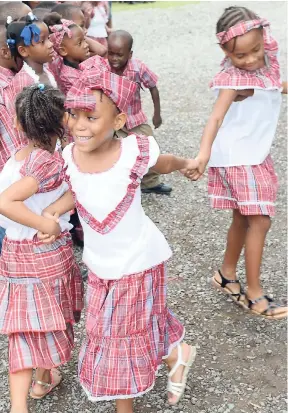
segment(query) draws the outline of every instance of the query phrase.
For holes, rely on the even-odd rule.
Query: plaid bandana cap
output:
[[[102,90],[105,95],[111,99],[119,110],[125,113],[136,91],[137,87],[136,83],[132,82],[125,78],[112,73],[101,66],[88,67],[90,68],[82,71],[80,77],[76,83],[72,86],[67,95],[65,105],[66,109],[80,109],[90,111],[95,110],[96,104],[96,99],[92,92],[94,90]]]
[[[254,29],[262,27],[262,28],[270,26],[268,21],[264,19],[254,19],[256,20],[242,21],[231,27],[226,31],[221,32],[216,34],[220,44],[222,45],[226,43],[232,39],[238,36],[241,36]]]
[[[60,49],[65,33],[70,38],[72,38],[72,31],[68,28],[71,26],[76,24],[72,21],[64,19],[60,19],[62,24],[58,24],[53,26],[49,26],[49,29],[52,33],[49,38],[52,43],[55,50],[57,51]]]

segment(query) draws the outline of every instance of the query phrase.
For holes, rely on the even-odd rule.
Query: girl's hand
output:
[[[60,214],[56,213],[53,215],[48,212],[45,211],[45,209],[42,213],[42,216],[49,219],[57,225],[57,230],[60,229],[60,231],[58,234],[58,235],[52,232],[48,231],[45,233],[38,231],[37,236],[39,240],[43,242],[43,244],[49,244],[53,243],[60,234],[61,233],[61,229],[59,225],[59,215]]]
[[[162,123],[162,119],[160,114],[158,115],[159,114],[154,114],[152,121],[153,121],[154,128],[156,129],[160,127]]]
[[[185,168],[184,172],[182,169],[181,173],[182,173],[189,179],[195,181],[199,179],[204,173],[209,160],[209,157],[204,157],[200,155],[199,157],[199,155],[194,159],[196,160],[191,160],[187,161],[192,163],[189,164],[190,168]],[[192,166],[195,165],[195,167]]]

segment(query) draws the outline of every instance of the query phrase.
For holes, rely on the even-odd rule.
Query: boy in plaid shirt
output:
[[[154,105],[154,111],[153,122],[155,129],[159,128],[162,123],[159,92],[157,86],[157,82],[158,78],[144,63],[137,59],[132,58],[132,54],[133,38],[129,33],[123,30],[117,30],[110,34],[108,40],[108,54],[109,70],[118,75],[123,76],[139,85],[127,112],[127,121],[124,128],[118,134],[123,137],[133,133],[149,136],[153,136],[152,128],[147,123],[147,118],[142,109],[141,100],[140,89],[144,87],[149,89]],[[149,171],[142,181],[142,192],[146,193],[169,194],[173,191],[171,187],[160,182],[159,175],[155,172]]]

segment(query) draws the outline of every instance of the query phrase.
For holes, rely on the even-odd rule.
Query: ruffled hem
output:
[[[71,268],[70,275],[44,282],[39,279],[34,277],[24,278],[11,278],[0,276],[0,333],[4,334],[34,332],[48,332],[66,330],[66,323],[74,324],[74,320],[73,311],[81,311],[83,308],[83,283],[80,271],[76,263]]]
[[[146,393],[152,389],[155,383],[156,375],[158,369],[163,359],[169,355],[175,346],[183,340],[185,333],[184,328],[171,312],[168,310],[162,314],[152,316],[149,329],[139,334],[126,337],[115,338],[107,337],[87,337],[82,346],[79,358],[79,367],[78,371],[80,383],[84,390],[90,401],[99,401],[132,398],[140,396]]]

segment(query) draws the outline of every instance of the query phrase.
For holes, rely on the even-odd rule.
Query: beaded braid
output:
[[[216,25],[216,34],[226,31],[231,27],[241,22],[242,21],[246,21],[260,18],[257,14],[250,10],[245,7],[231,6],[232,7],[225,8],[224,12],[220,18],[219,19]],[[235,46],[236,38],[235,39],[233,49],[234,51]]]
[[[33,140],[35,145],[52,152],[56,149],[52,147],[51,139],[56,137],[62,140],[64,137],[63,116],[65,111],[64,106],[64,96],[59,90],[49,86],[40,84],[24,88],[22,92],[16,97],[16,111],[17,117],[21,125],[29,140]]]

